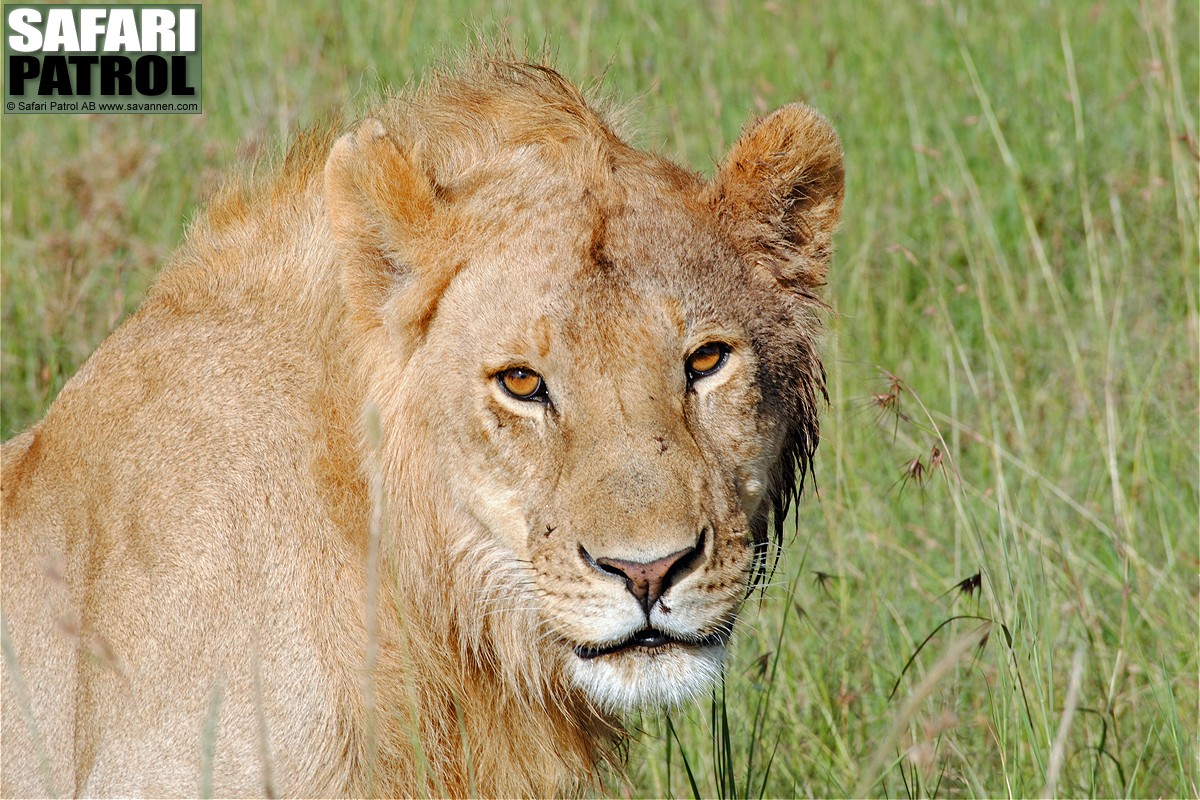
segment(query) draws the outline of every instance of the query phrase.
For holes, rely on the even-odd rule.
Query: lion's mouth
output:
[[[588,660],[623,652],[638,650],[654,651],[674,645],[693,648],[700,648],[724,644],[728,638],[728,631],[722,630],[699,639],[691,640],[680,639],[654,628],[643,628],[627,639],[614,644],[594,647],[582,645],[574,647],[575,654],[581,659]]]

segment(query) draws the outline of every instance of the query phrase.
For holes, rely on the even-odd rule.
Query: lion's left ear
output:
[[[404,257],[433,215],[435,208],[434,192],[430,181],[378,120],[367,119],[356,130],[342,136],[333,146],[325,167],[325,198],[331,229],[343,258],[342,279],[348,301],[356,314],[368,322],[377,321],[390,293],[411,266]]]
[[[790,289],[807,289],[824,284],[832,248],[832,236],[839,220],[844,191],[843,154],[837,134],[821,114],[804,104],[796,103],[783,107],[747,126],[722,163],[715,177],[705,189],[702,199],[716,210],[732,239],[773,272],[782,285]]]

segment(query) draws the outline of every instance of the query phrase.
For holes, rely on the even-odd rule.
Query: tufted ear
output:
[[[804,291],[824,284],[832,247],[832,236],[839,220],[844,191],[843,157],[839,139],[827,120],[811,107],[798,103],[783,107],[749,124],[726,156],[717,173],[704,192],[703,199],[716,210],[732,239],[768,268],[785,288]]]
[[[407,270],[404,253],[415,237],[433,216],[435,203],[433,188],[428,178],[418,169],[381,122],[368,118],[355,130],[340,137],[332,148],[325,167],[325,199],[331,227],[343,265],[342,281],[352,310],[362,321],[378,323],[380,312],[390,293]]]

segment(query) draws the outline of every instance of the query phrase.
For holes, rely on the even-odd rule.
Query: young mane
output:
[[[432,71],[418,87],[391,93],[363,115],[381,120],[390,132],[425,168],[437,191],[454,196],[481,182],[481,172],[495,172],[518,155],[540,153],[543,164],[590,163],[580,156],[589,153],[599,157],[628,137],[622,110],[597,95],[590,97],[553,70],[545,58],[527,63],[511,54],[477,53]],[[230,175],[197,216],[191,227],[190,238],[220,238],[248,225],[266,225],[291,211],[299,212],[321,188],[323,170],[333,142],[350,126],[333,117],[318,121],[296,135],[282,158],[263,157],[245,174]]]

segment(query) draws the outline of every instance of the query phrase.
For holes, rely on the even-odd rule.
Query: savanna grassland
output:
[[[276,157],[294,130],[331,112],[352,120],[387,86],[415,81],[425,66],[464,47],[478,33],[551,48],[562,71],[632,102],[642,143],[708,172],[749,116],[799,98],[823,110],[843,136],[849,185],[827,294],[832,310],[825,349],[831,396],[815,470],[768,590],[755,599],[723,689],[688,709],[633,719],[626,778],[611,778],[612,795],[1197,796],[1198,612],[1198,256],[1198,16],[1195,2],[653,2],[649,0],[508,2],[312,3],[257,1],[208,3],[203,17],[203,116],[5,116],[2,128],[2,432],[6,438],[33,422],[96,345],[134,307],[223,171],[252,159]]]

